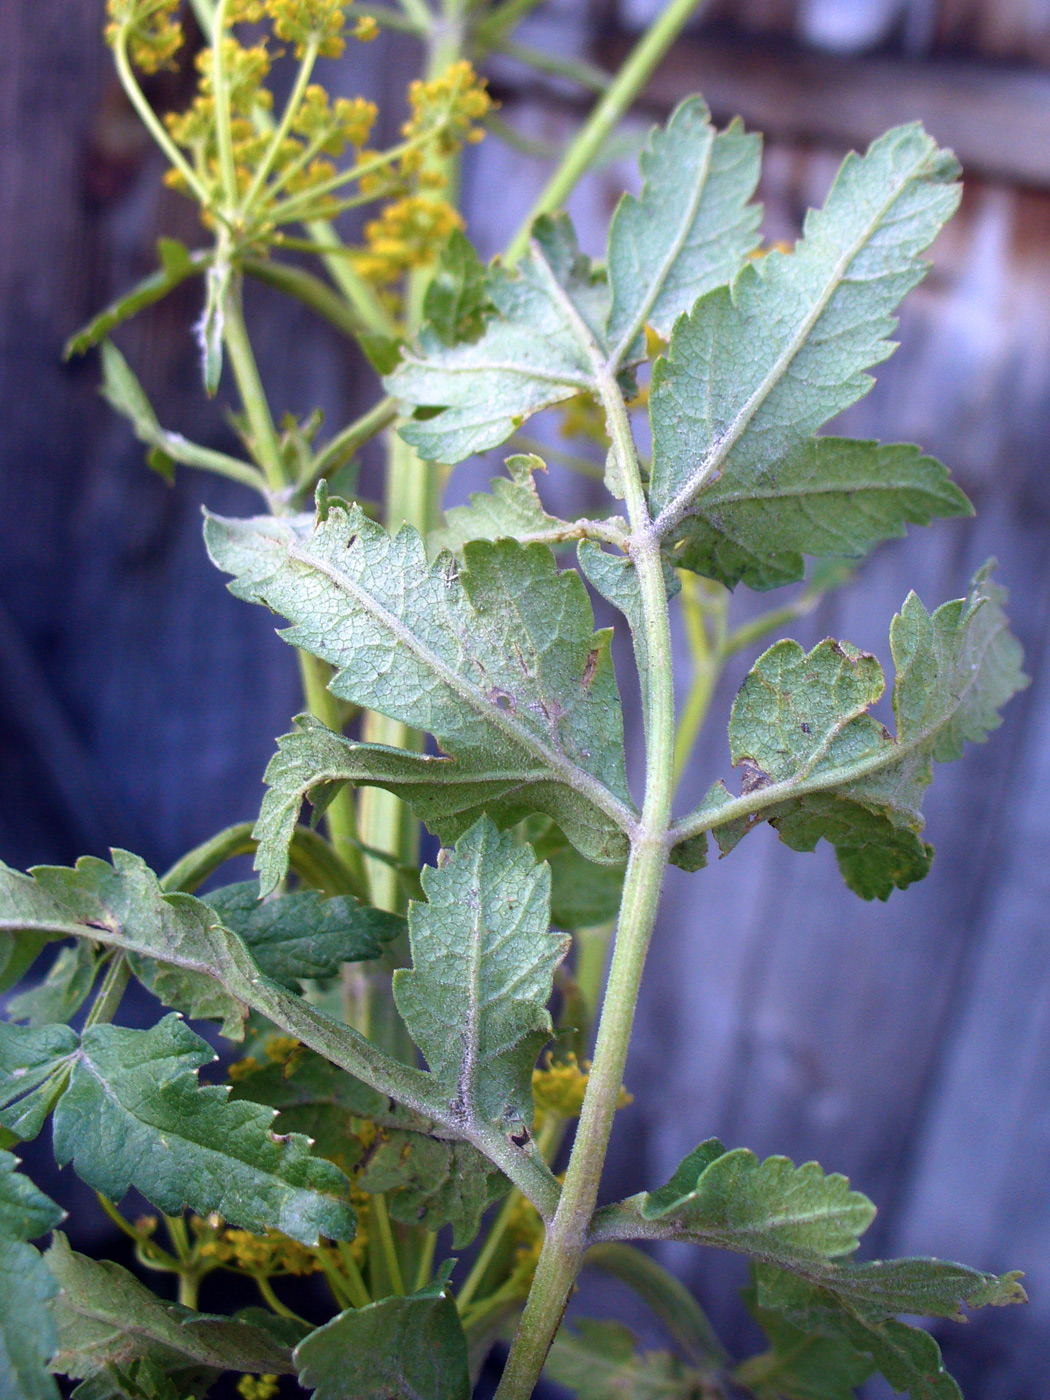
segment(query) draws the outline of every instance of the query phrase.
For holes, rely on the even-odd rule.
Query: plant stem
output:
[[[363,445],[393,424],[399,414],[399,405],[391,398],[387,396],[333,437],[315,459],[308,475],[301,480],[296,489],[296,494],[304,499],[312,494],[321,480],[328,477],[348,462]]]
[[[430,1282],[433,1270],[433,1262],[436,1250],[437,1240],[437,1233],[427,1229],[419,1259],[413,1291],[418,1293]]]
[[[382,1255],[393,1291],[396,1295],[403,1296],[405,1291],[400,1264],[384,1195],[380,1192],[370,1196],[370,1204],[373,1220],[376,1225],[382,1250]]]
[[[236,207],[237,195],[236,173],[233,152],[230,101],[223,48],[225,17],[228,0],[218,0],[214,18],[212,40],[212,83],[214,102],[216,135],[220,167],[229,214],[232,215]]]
[[[130,971],[125,955],[117,952],[108,970],[94,1002],[84,1022],[84,1031],[95,1025],[110,1023],[117,1011],[130,978]]]
[[[247,216],[252,203],[262,189],[284,142],[288,135],[300,106],[317,58],[320,40],[316,35],[310,38],[303,54],[292,90],[286,103],[280,122],[273,133],[265,155],[258,167],[242,204],[242,215]]]
[[[166,157],[185,179],[189,188],[202,205],[208,205],[208,193],[157,117],[142,91],[134,74],[127,52],[127,39],[129,26],[125,24],[118,34],[114,48],[115,65],[124,91],[149,132]]]
[[[560,207],[596,157],[607,137],[635,100],[683,27],[704,0],[670,0],[666,7],[649,28],[631,52],[587,121],[571,144],[557,168],[530,210],[523,224],[507,249],[504,260],[512,266],[527,248],[532,224],[537,217]]]
[[[624,1070],[641,978],[663,882],[673,789],[674,723],[673,672],[668,606],[658,540],[653,537],[627,410],[613,375],[606,367],[597,375],[633,531],[627,548],[637,570],[649,656],[646,780],[642,817],[632,841],[616,938],[588,1086],[558,1208],[550,1223],[528,1300],[497,1393],[497,1400],[527,1400],[535,1387],[583,1259]]]
[[[337,1246],[344,1272],[348,1282],[351,1299],[356,1307],[365,1307],[371,1304],[372,1298],[365,1284],[358,1265],[352,1254],[349,1244],[343,1241],[338,1241]]]
[[[226,300],[223,336],[237,382],[239,392],[251,432],[255,457],[264,472],[271,491],[280,491],[288,485],[278,437],[243,317],[242,276],[237,271],[233,276]]]
[[[260,1293],[269,1306],[278,1316],[301,1323],[309,1327],[313,1326],[281,1302],[274,1292],[269,1280],[265,1275],[252,1274]]]

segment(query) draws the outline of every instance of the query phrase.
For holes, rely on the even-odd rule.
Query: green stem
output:
[[[457,1296],[457,1304],[461,1312],[467,1309],[483,1281],[502,1243],[508,1227],[522,1200],[520,1193],[515,1189],[510,1192],[489,1231],[484,1244]]]
[[[223,335],[251,433],[254,454],[265,475],[270,489],[275,492],[283,489],[287,483],[278,436],[244,322],[241,273],[237,272],[232,279],[226,301]]]
[[[582,176],[592,164],[610,133],[631,106],[676,38],[703,0],[671,0],[635,46],[604,95],[566,152],[560,164],[537,199],[505,254],[505,261],[512,266],[526,250],[533,221],[540,215],[559,208]]]
[[[419,1292],[430,1283],[433,1271],[433,1263],[436,1251],[437,1239],[437,1233],[427,1230],[419,1258],[413,1292]]]
[[[301,1323],[309,1328],[313,1325],[282,1303],[276,1295],[267,1277],[260,1274],[252,1274],[261,1295],[268,1305],[278,1316]]]
[[[242,854],[253,854],[257,848],[252,823],[239,823],[222,831],[182,857],[159,881],[164,892],[194,893],[212,873],[228,860]],[[330,895],[350,893],[362,898],[365,892],[348,867],[321,836],[305,827],[295,828],[290,847],[290,863],[293,870],[309,887],[319,889]]]
[[[356,1307],[365,1307],[371,1304],[372,1298],[365,1284],[358,1265],[352,1254],[349,1244],[340,1240],[337,1245],[341,1263],[348,1282],[351,1299]]]
[[[403,1296],[405,1291],[400,1264],[384,1195],[380,1192],[370,1196],[370,1204],[373,1220],[376,1226],[382,1250],[382,1255],[394,1294]]]
[[[274,131],[265,154],[257,169],[241,206],[242,218],[247,218],[252,204],[262,189],[284,142],[288,136],[304,95],[317,58],[320,40],[316,35],[309,39],[299,66],[294,85],[286,103],[280,122]]]
[[[493,45],[494,50],[543,74],[566,79],[589,90],[602,93],[609,89],[613,81],[612,76],[596,66],[585,61],[564,59],[540,49],[508,39],[501,39]]]
[[[615,944],[586,1094],[558,1208],[549,1226],[530,1294],[497,1393],[497,1400],[527,1400],[536,1385],[583,1260],[603,1166],[620,1091],[640,984],[663,883],[673,787],[674,725],[673,670],[668,607],[658,540],[653,536],[628,414],[620,389],[592,343],[590,347],[633,531],[627,548],[637,570],[649,656],[646,780],[642,817],[632,839]]]
[[[327,1251],[322,1247],[317,1254],[317,1261],[324,1274],[334,1299],[340,1311],[354,1305],[354,1300],[344,1278],[331,1260],[327,1259]]]
[[[155,141],[171,164],[178,170],[195,196],[202,205],[208,205],[208,192],[158,119],[142,91],[134,74],[127,52],[128,25],[124,25],[118,34],[114,48],[114,59],[121,85],[140,118]]]
[[[310,471],[297,485],[296,494],[302,498],[310,497],[322,479],[326,479],[348,462],[362,446],[393,424],[399,414],[399,406],[396,400],[386,397],[332,438],[315,458]]]
[[[228,210],[232,215],[237,203],[236,172],[233,153],[229,87],[227,81],[223,43],[225,35],[225,17],[228,0],[218,0],[214,17],[211,52],[212,56],[212,81],[215,115],[215,125],[220,167]]]
[[[95,1025],[110,1023],[115,1015],[130,979],[130,970],[124,953],[117,953],[111,963],[93,1004],[85,1020],[83,1029],[86,1030]]]

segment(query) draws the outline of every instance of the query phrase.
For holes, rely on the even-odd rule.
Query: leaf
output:
[[[580,1318],[574,1328],[562,1327],[555,1338],[543,1371],[551,1381],[572,1391],[579,1400],[695,1400],[702,1400],[709,1392],[702,1374],[666,1352],[638,1353],[634,1334],[621,1323]]]
[[[58,940],[61,936],[35,932],[13,932],[0,930],[0,992],[6,991],[18,983],[30,968],[48,943]],[[0,865],[0,889],[3,883],[2,865]]]
[[[268,1330],[241,1319],[197,1312],[159,1299],[124,1268],[108,1261],[96,1261],[73,1251],[64,1235],[58,1232],[46,1257],[46,1264],[61,1290],[51,1306],[59,1338],[51,1369],[78,1380],[100,1378],[100,1385],[110,1373],[138,1361],[151,1363],[178,1381],[199,1377],[205,1388],[225,1370],[279,1374],[294,1374],[291,1347],[282,1345]]]
[[[114,849],[111,864],[93,857],[81,857],[75,868],[37,867],[26,877],[0,864],[0,928],[22,933],[93,939],[125,950],[133,971],[167,1006],[175,1006],[191,1017],[222,1020],[223,1034],[238,1040],[242,1034],[247,1005],[222,987],[211,969],[229,967],[239,960],[241,973],[252,975],[253,963],[218,923],[215,913],[203,902],[185,894],[163,894],[156,876],[137,855]]]
[[[807,655],[794,641],[778,641],[755,663],[734,703],[729,729],[733,764],[745,768],[745,796],[736,800],[716,784],[694,821],[687,819],[678,831],[713,830],[725,853],[758,821],[769,820],[792,849],[810,851],[822,837],[834,845],[845,883],[863,898],[882,898],[927,874],[933,850],[922,842],[921,798],[932,777],[932,763],[961,757],[964,740],[981,741],[1000,723],[999,708],[1025,684],[1019,643],[1009,633],[1003,607],[1006,593],[992,584],[990,564],[976,574],[967,597],[947,603],[930,615],[913,592],[891,626],[891,646],[896,667],[893,701],[898,733],[894,738],[868,713],[885,688],[882,669],[872,655],[828,639]]]
[[[463,341],[473,341],[482,334],[485,312],[490,309],[487,284],[487,271],[470,242],[460,229],[454,229],[439,256],[438,264],[424,294],[423,311],[425,320],[444,344],[450,346]],[[393,366],[379,372],[388,372]]]
[[[505,459],[510,478],[496,478],[490,482],[491,491],[487,493],[471,493],[469,506],[453,507],[446,512],[444,528],[432,533],[429,542],[432,553],[437,554],[442,549],[461,555],[464,546],[472,540],[514,538],[523,543],[530,537],[541,537],[549,543],[559,537],[569,539],[579,532],[578,525],[552,516],[546,512],[534,483],[535,472],[547,470],[546,464],[535,454],[516,454]]]
[[[806,1265],[852,1252],[875,1215],[875,1207],[863,1194],[851,1190],[847,1179],[839,1174],[826,1175],[815,1161],[796,1167],[786,1157],[774,1156],[761,1162],[749,1149],[727,1150],[717,1139],[707,1140],[685,1158],[665,1186],[642,1197],[638,1208],[643,1219],[662,1223],[661,1236],[729,1249],[790,1267],[794,1264]]]
[[[299,979],[336,977],[343,963],[379,958],[385,945],[405,928],[402,917],[363,905],[350,895],[326,898],[317,890],[301,890],[260,902],[258,881],[247,881],[208,893],[205,902],[215,911],[223,926],[234,931],[244,942],[254,960],[269,978],[300,991]]]
[[[589,598],[577,573],[560,573],[548,548],[509,540],[472,542],[464,551],[466,567],[461,570],[447,554],[428,566],[420,536],[407,526],[392,538],[360,511],[332,503],[326,519],[207,520],[206,539],[215,564],[236,576],[231,588],[237,596],[266,604],[292,621],[284,639],[327,660],[337,669],[329,688],[339,697],[429,732],[475,781],[478,775],[501,776],[514,797],[514,821],[534,809],[550,814],[587,857],[613,863],[627,856],[623,828],[634,820],[625,778],[622,721],[606,631],[595,635]],[[406,769],[401,757],[389,760],[402,778]]]
[[[703,511],[706,490],[744,494],[777,483],[783,470],[789,482],[806,469],[794,457],[820,427],[861,397],[873,382],[865,372],[892,352],[893,310],[927,270],[920,256],[958,205],[957,162],[915,124],[894,129],[873,143],[864,157],[848,155],[822,210],[808,214],[803,238],[789,255],[776,251],[746,266],[731,286],[710,291],[674,328],[668,356],[655,365],[649,402],[654,448],[650,497],[657,536],[691,539],[691,517]],[[696,544],[698,562],[711,552],[704,522]],[[762,556],[764,531],[747,548]],[[731,574],[742,565],[739,553],[725,572]],[[835,528],[833,516],[822,528]]]
[[[162,238],[158,242],[159,269],[145,278],[99,313],[67,342],[63,352],[64,360],[83,354],[106,337],[118,326],[145,308],[158,302],[189,277],[204,273],[211,256],[210,252],[190,253],[183,244],[174,239]]]
[[[907,1390],[914,1400],[962,1400],[959,1388],[945,1370],[939,1347],[928,1333],[895,1320],[893,1312],[910,1310],[919,1292],[942,1315],[955,1315],[959,1302],[973,1300],[974,1306],[1025,1301],[1015,1275],[993,1276],[936,1261],[907,1260],[881,1264],[833,1266],[824,1280],[815,1283],[762,1264],[755,1269],[755,1300],[759,1309],[782,1314],[791,1325],[802,1331],[844,1338],[857,1352],[871,1357],[874,1366],[899,1393]],[[907,1282],[898,1294],[877,1284],[875,1298],[870,1294],[871,1281],[879,1272],[900,1268]],[[917,1289],[917,1279],[925,1268],[927,1284]]]
[[[75,946],[62,948],[58,953],[46,977],[40,984],[10,999],[7,1006],[8,1014],[13,1021],[26,1021],[33,1025],[67,1021],[72,1017],[89,995],[100,965],[97,949],[88,940],[78,940]]]
[[[884,540],[904,536],[906,524],[928,525],[933,517],[972,516],[973,509],[963,492],[950,481],[946,469],[915,447],[827,437],[811,438],[785,457],[739,482],[728,472],[698,496],[696,513],[690,520],[688,537],[675,555],[676,564],[732,587],[740,580],[752,589],[765,590],[800,580],[805,575],[804,555],[859,557]]]
[[[626,867],[599,865],[587,860],[576,851],[556,825],[542,818],[535,818],[525,824],[526,836],[538,859],[546,861],[551,868],[551,921],[558,927],[570,930],[590,928],[613,921],[619,910]]]
[[[172,1215],[187,1206],[203,1216],[216,1211],[230,1223],[255,1232],[276,1228],[305,1244],[315,1244],[321,1235],[337,1240],[354,1237],[349,1181],[334,1165],[309,1155],[309,1141],[294,1134],[282,1140],[269,1131],[274,1113],[252,1103],[229,1101],[225,1087],[198,1085],[196,1071],[216,1058],[210,1047],[173,1014],[145,1032],[99,1024],[84,1031],[68,1089],[56,1108],[54,1119],[55,1156],[61,1166],[71,1161],[78,1175],[97,1190],[118,1202],[132,1185],[160,1210]]]
[[[436,332],[422,328],[417,349],[405,349],[400,365],[383,381],[389,393],[407,403],[442,411],[401,427],[400,434],[425,459],[453,464],[501,443],[530,415],[592,388],[594,366],[573,322],[577,317],[598,337],[608,312],[608,288],[579,250],[567,216],[543,216],[533,225],[531,247],[514,272],[495,266],[489,274],[488,295],[496,310],[478,340],[449,347]]]
[[[0,1124],[22,1140],[30,1140],[39,1133],[57,1095],[63,1088],[50,1077],[70,1064],[79,1044],[79,1037],[70,1027],[58,1024],[49,1024],[34,1028],[0,1023]]]
[[[869,1356],[861,1354],[842,1337],[806,1332],[792,1325],[777,1313],[758,1308],[753,1288],[744,1291],[745,1302],[769,1339],[770,1349],[743,1362],[732,1371],[732,1381],[760,1400],[854,1400],[856,1389],[873,1375],[874,1366]]]
[[[202,377],[205,390],[209,398],[214,398],[218,390],[223,366],[223,346],[226,312],[226,300],[229,293],[233,271],[232,264],[224,259],[213,261],[207,270],[205,278],[205,307],[196,329],[201,356]]]
[[[300,1384],[313,1391],[319,1400],[468,1400],[471,1392],[465,1336],[455,1304],[443,1283],[438,1282],[408,1297],[391,1297],[356,1310],[347,1310],[302,1340],[295,1352]]]
[[[57,1286],[40,1256],[28,1242],[54,1228],[66,1213],[35,1187],[27,1177],[17,1172],[18,1159],[0,1150],[0,1388],[5,1400],[58,1400],[58,1388],[45,1367],[55,1348],[55,1329],[49,1305]]]
[[[637,332],[649,324],[666,340],[678,315],[691,309],[701,295],[733,279],[756,244],[761,207],[748,205],[759,178],[761,137],[745,134],[741,123],[735,120],[723,134],[714,132],[707,106],[698,95],[681,102],[663,128],[654,128],[640,161],[643,180],[641,199],[625,193],[614,215],[609,234],[608,263],[612,300],[607,341],[625,355]]]
[[[394,1001],[431,1071],[465,1121],[531,1128],[533,1113],[531,1075],[540,1050],[554,1031],[547,1005],[556,968],[568,951],[571,939],[549,931],[550,872],[546,865],[538,865],[530,849],[515,843],[510,833],[501,833],[487,818],[473,825],[439,867],[425,867],[421,877],[427,903],[412,903],[408,914],[413,967],[394,972]]]
[[[390,1193],[386,1199],[391,1217],[406,1224],[420,1225],[435,1233],[447,1224],[453,1227],[452,1248],[462,1249],[470,1245],[477,1235],[485,1209],[509,1190],[508,1180],[468,1143],[445,1141],[416,1132],[398,1130],[380,1136],[355,1184],[361,1191]]]

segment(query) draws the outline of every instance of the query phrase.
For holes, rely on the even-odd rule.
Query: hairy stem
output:
[[[527,246],[532,224],[537,217],[560,207],[581,177],[593,163],[605,141],[637,97],[681,30],[701,4],[703,0],[669,0],[668,4],[636,45],[586,122],[571,144],[558,167],[531,208],[523,224],[506,252],[505,259],[510,265],[516,262]]]
[[[627,548],[637,570],[650,660],[645,795],[641,820],[633,836],[612,960],[583,1108],[558,1208],[549,1226],[530,1295],[497,1394],[497,1400],[527,1400],[536,1385],[586,1251],[591,1220],[620,1091],[644,963],[655,920],[666,864],[666,843],[673,790],[674,720],[672,653],[667,600],[658,542],[653,539],[630,422],[621,392],[607,369],[597,377],[633,531]]]
[[[226,299],[223,335],[250,430],[255,457],[265,474],[269,488],[273,491],[281,491],[287,483],[278,436],[244,321],[242,293],[242,278],[239,272],[234,274]]]

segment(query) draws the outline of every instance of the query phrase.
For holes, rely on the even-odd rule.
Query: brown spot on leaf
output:
[[[587,659],[582,676],[582,683],[585,690],[589,690],[589,688],[597,669],[599,657],[599,652],[597,648],[592,648],[588,653]]]

